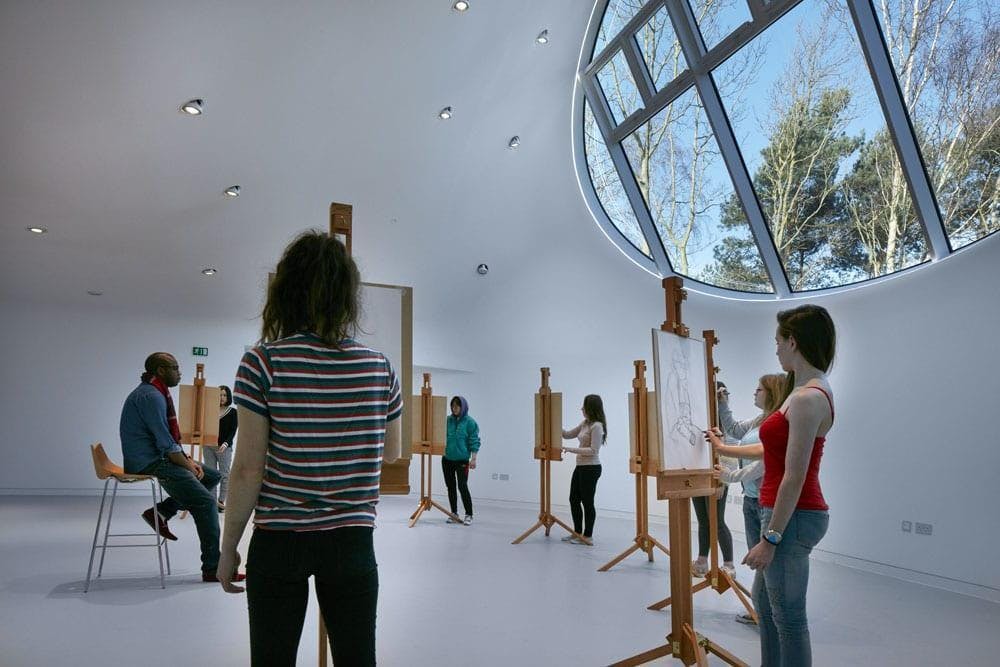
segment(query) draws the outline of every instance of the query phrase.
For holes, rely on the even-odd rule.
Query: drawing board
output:
[[[448,409],[446,396],[431,396],[431,440],[429,446],[425,446],[422,442],[423,414],[423,403],[421,395],[413,395],[410,403],[412,411],[411,422],[412,454],[424,454],[443,455],[446,447],[446,434]]]
[[[683,337],[654,328],[652,333],[655,387],[658,403],[656,413],[658,421],[660,470],[695,469],[712,469],[712,452],[702,433],[709,427],[709,412],[705,342],[693,337]]]
[[[535,418],[535,435],[534,458],[541,460],[562,461],[562,394],[555,392],[550,393],[551,401],[551,419],[549,437],[550,447],[545,457],[541,449],[543,442],[542,405],[542,395],[536,393],[534,398]]]

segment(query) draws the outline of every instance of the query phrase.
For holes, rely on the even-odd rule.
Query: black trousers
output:
[[[460,493],[465,512],[468,516],[473,516],[473,508],[471,496],[468,487],[469,461],[454,461],[442,457],[442,467],[452,513],[457,514],[457,494]]]
[[[698,524],[698,552],[700,557],[707,557],[710,551],[709,496],[700,496],[692,498]],[[724,486],[723,495],[717,499],[718,539],[724,562],[733,562],[733,545],[731,533],[725,522],[725,506],[728,493],[728,486]]]
[[[275,667],[294,666],[308,601],[310,576],[314,577],[317,598],[327,628],[334,665],[375,666],[375,628],[378,591],[378,576],[372,539],[373,529],[364,527],[346,527],[330,530],[303,532],[255,529],[249,546],[246,578],[250,628],[251,664],[255,667]]]
[[[570,505],[574,526],[574,531],[588,537],[592,537],[596,514],[596,509],[594,503],[597,483],[602,471],[602,465],[580,465],[575,467],[571,480],[570,491]]]

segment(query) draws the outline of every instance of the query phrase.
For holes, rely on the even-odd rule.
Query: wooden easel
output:
[[[189,456],[200,463],[203,462],[203,446],[217,446],[219,423],[220,388],[215,387],[207,387],[204,374],[204,363],[198,363],[192,384],[179,386],[178,423],[181,433],[181,444],[189,446]],[[186,509],[179,514],[180,519],[185,519],[189,513]]]
[[[649,394],[645,377],[646,365],[644,360],[634,360],[635,374],[633,381],[634,412],[631,425],[636,443],[635,454],[630,466],[635,474],[636,506],[636,534],[632,545],[598,570],[602,572],[607,571],[633,553],[640,550],[647,554],[649,563],[654,561],[654,549],[658,548],[669,557],[670,551],[649,534],[649,517],[647,475],[657,475],[658,470],[650,470],[649,448],[650,444],[648,401]]]
[[[718,525],[719,521],[717,503],[713,500],[721,491],[721,483],[714,475],[712,481],[714,489],[713,497],[708,501],[710,548],[709,570],[704,579],[694,586],[691,592],[696,593],[702,590],[711,589],[721,595],[730,589],[734,592],[756,624],[758,617],[751,600],[751,593],[728,572],[720,567],[718,549]],[[716,388],[716,375],[719,369],[714,365],[713,352],[719,341],[713,330],[704,330],[703,335],[706,345],[706,357],[708,377],[710,424],[719,425]],[[671,596],[649,606],[649,610],[660,611],[671,604]],[[719,456],[713,451],[712,461],[714,466],[719,464]]]
[[[435,435],[435,431],[445,412],[444,397],[433,397],[430,381],[431,373],[424,373],[419,404],[420,415],[419,436],[413,441],[413,452],[420,454],[421,470],[421,497],[417,508],[410,518],[409,527],[413,527],[424,511],[436,508],[460,524],[460,518],[432,499],[431,494],[434,469],[432,463],[433,455],[443,455],[445,444],[440,437]]]
[[[615,667],[630,667],[647,663],[664,656],[672,656],[686,665],[708,666],[707,653],[712,653],[733,667],[749,667],[746,663],[694,630],[693,607],[693,589],[690,569],[691,549],[691,497],[707,496],[714,498],[717,486],[713,468],[701,470],[666,470],[659,473],[657,479],[657,497],[668,500],[669,537],[671,550],[670,581],[671,596],[666,603],[672,605],[671,628],[666,644],[614,663]],[[686,297],[681,278],[673,277],[663,280],[667,303],[667,319],[660,329],[688,338],[690,331],[681,321],[681,303]],[[711,351],[716,340],[713,331],[705,331],[709,387],[709,407],[711,422],[715,423],[714,372]]]
[[[539,528],[543,528],[548,538],[552,526],[557,524],[585,543],[590,544],[590,540],[577,533],[568,525],[552,514],[551,509],[551,461],[562,461],[562,449],[555,444],[561,442],[561,394],[553,394],[549,386],[550,369],[544,366],[541,370],[541,385],[539,391],[535,396],[536,411],[535,420],[536,442],[534,450],[534,458],[540,462],[540,509],[536,523],[511,543],[518,544]],[[554,419],[553,410],[554,398],[560,407],[558,419]]]

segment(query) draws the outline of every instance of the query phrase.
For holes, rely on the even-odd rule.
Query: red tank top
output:
[[[789,424],[784,413],[777,410],[764,420],[759,429],[760,439],[764,448],[764,477],[760,487],[759,497],[761,506],[773,508],[780,483],[785,473],[785,462],[789,433]],[[814,510],[828,510],[828,506],[824,500],[819,481],[819,468],[826,437],[817,437],[814,442],[805,480],[795,509]],[[821,387],[807,387],[821,391],[830,403],[832,421],[833,417],[833,405],[827,392]]]

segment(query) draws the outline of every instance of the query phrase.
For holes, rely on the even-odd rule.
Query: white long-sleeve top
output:
[[[562,434],[564,439],[578,438],[580,447],[563,447],[563,450],[577,455],[576,465],[600,465],[599,450],[604,442],[604,428],[601,422],[589,422],[585,420],[571,430],[564,430]]]

